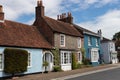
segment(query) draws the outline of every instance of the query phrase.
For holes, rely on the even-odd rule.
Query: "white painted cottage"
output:
[[[103,55],[103,59],[105,63],[110,63],[115,64],[113,63],[118,63],[117,52],[115,49],[115,45],[114,41],[111,40],[106,38],[102,37],[102,33],[100,29],[98,32],[98,33],[101,37],[101,47]]]

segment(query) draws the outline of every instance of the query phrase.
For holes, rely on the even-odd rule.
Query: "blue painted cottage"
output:
[[[40,33],[36,27],[20,23],[8,20],[5,20],[4,17],[4,13],[2,9],[2,7],[0,4],[0,77],[10,76],[8,75],[3,72],[4,64],[4,53],[3,53],[5,48],[15,48],[27,50],[29,54],[28,62],[28,66],[27,71],[23,74],[28,74],[42,72],[44,71],[44,67],[42,66],[43,62],[43,61],[47,60],[45,61],[49,62],[49,64],[47,68],[48,71],[51,71],[52,70],[53,62],[53,56],[51,52],[48,50],[52,48],[52,47],[44,38]],[[21,55],[20,57],[22,57]]]
[[[93,66],[94,66],[98,65],[101,61],[102,56],[101,52],[100,43],[100,36],[98,34],[86,29],[81,27],[77,25],[75,25],[76,29],[81,33],[84,35],[84,46],[86,53],[87,54],[85,54],[87,59],[90,59],[91,62]]]

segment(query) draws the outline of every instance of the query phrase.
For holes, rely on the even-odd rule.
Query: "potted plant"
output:
[[[45,68],[45,73],[49,72],[47,71],[47,67],[49,64],[46,60],[45,62],[44,60],[43,65]]]

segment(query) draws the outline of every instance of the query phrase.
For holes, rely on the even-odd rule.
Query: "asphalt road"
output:
[[[116,68],[118,69],[114,69],[106,71],[95,73],[83,76],[73,78],[69,79],[65,79],[68,80],[120,80],[120,68]]]

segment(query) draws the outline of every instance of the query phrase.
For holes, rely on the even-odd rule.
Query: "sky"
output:
[[[73,22],[78,25],[85,28],[97,33],[97,32],[100,28],[102,31],[102,35],[107,38],[112,39],[113,35],[118,32],[120,31],[120,0],[42,0],[45,8],[45,15],[55,19],[57,19],[57,15],[59,15],[63,13],[71,12],[73,17]],[[27,24],[31,24],[30,25],[34,22],[35,18],[35,8],[37,5],[37,0],[0,0],[0,4],[1,6],[2,4],[5,15],[5,19],[19,22]]]

